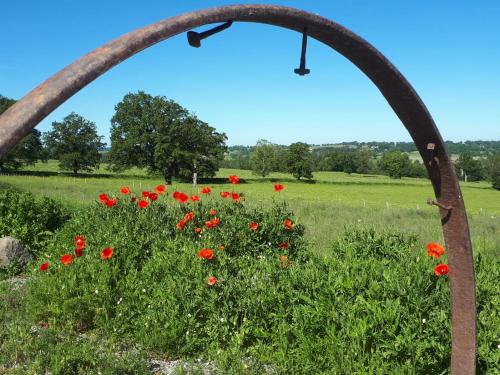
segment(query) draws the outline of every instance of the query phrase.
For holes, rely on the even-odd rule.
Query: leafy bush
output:
[[[33,270],[27,300],[30,319],[59,329],[80,332],[99,331],[114,340],[137,343],[149,350],[159,351],[168,357],[205,358],[216,363],[222,373],[419,373],[445,373],[449,367],[450,345],[449,287],[447,277],[434,276],[433,267],[436,262],[417,246],[416,237],[391,231],[379,233],[369,229],[349,230],[332,245],[332,256],[324,259],[310,255],[302,238],[304,227],[296,224],[285,225],[285,220],[296,221],[285,203],[277,203],[270,209],[248,207],[240,202],[227,202],[217,197],[184,204],[172,204],[154,200],[143,210],[127,196],[117,201],[103,196],[104,203],[76,215],[58,234],[48,249],[49,256],[37,263],[50,262],[47,271]],[[498,369],[499,362],[495,330],[498,325],[498,298],[495,293],[499,267],[489,259],[481,257],[477,259],[479,319],[479,367],[482,372]],[[60,256],[72,252],[77,234],[86,236],[82,257],[74,257],[69,265],[60,264]],[[199,257],[201,249],[211,249],[214,256]],[[200,234],[194,228],[203,228]]]
[[[40,198],[36,198],[30,193],[11,190],[4,190],[0,192],[0,237],[7,236],[11,236],[22,242],[36,257],[42,251],[51,238],[54,232],[62,226],[67,219],[67,216],[61,204],[50,198],[44,197]]]

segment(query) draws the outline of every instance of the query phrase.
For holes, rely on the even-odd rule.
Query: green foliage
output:
[[[134,166],[141,168],[147,168],[150,173],[160,173],[169,184],[175,176],[187,181],[194,173],[201,177],[213,177],[224,155],[226,135],[222,133],[217,133],[214,128],[202,121],[175,102],[160,96],[154,97],[139,90],[136,94],[128,93],[115,108],[116,112],[112,119],[111,138],[111,150],[109,156],[113,169],[120,170]]]
[[[350,229],[334,243],[329,258],[318,258],[309,254],[302,239],[304,227],[296,224],[291,231],[282,226],[285,219],[294,219],[285,204],[277,202],[269,208],[252,208],[243,203],[226,202],[215,196],[185,205],[155,202],[142,211],[123,197],[114,208],[93,207],[76,215],[58,234],[48,250],[50,265],[49,271],[44,273],[34,268],[30,284],[27,304],[31,319],[86,332],[101,331],[113,339],[136,342],[149,349],[174,357],[206,358],[216,363],[222,373],[262,373],[265,368],[281,373],[415,373],[442,373],[448,370],[450,352],[449,297],[448,278],[433,275],[435,260],[428,257],[423,249],[416,247],[417,237],[392,231],[378,232],[368,229]],[[479,363],[483,372],[499,368],[493,328],[498,324],[498,305],[495,301],[497,266],[486,256],[477,260],[480,343]],[[58,258],[73,247],[73,236],[83,234],[88,238],[84,254],[69,266],[59,265]],[[207,229],[204,223],[211,218],[210,209],[216,210],[221,222],[213,229]],[[100,260],[99,251],[106,246],[115,248],[111,260]],[[195,217],[180,230],[174,227],[191,209]],[[213,260],[200,259],[197,254],[201,248],[214,249]],[[217,276],[218,282],[212,286],[207,285],[208,276]],[[248,227],[252,220],[260,224],[256,232]],[[292,245],[287,249],[276,247],[283,241]],[[204,228],[200,235],[193,232],[196,227]]]
[[[72,113],[64,118],[62,122],[52,122],[52,130],[44,134],[44,139],[50,156],[59,160],[59,167],[64,170],[69,170],[76,174],[79,170],[89,171],[99,167],[100,159],[99,149],[105,145],[102,141],[102,136],[97,135],[96,124],[75,113]]]
[[[494,189],[500,190],[500,153],[495,153],[497,154],[492,154],[487,157],[485,161],[485,169],[487,176],[490,180]]]
[[[38,160],[46,160],[46,156],[41,141],[41,134],[37,129],[32,129],[29,134],[22,139],[15,147],[15,148],[0,160],[0,172],[4,169],[18,169],[25,165],[33,165]],[[17,101],[5,97],[0,95],[0,115]]]
[[[0,192],[0,237],[7,236],[11,236],[17,239],[24,245],[28,247],[35,256],[39,255],[52,237],[54,232],[62,226],[66,219],[66,214],[61,204],[50,198],[45,197],[39,198],[35,198],[31,193],[25,192],[19,192],[11,190],[4,190]]]
[[[456,159],[455,166],[456,172],[459,178],[462,178],[467,181],[479,181],[484,179],[484,171],[483,166],[480,160],[474,159],[471,153],[467,152],[461,154],[457,160]]]
[[[286,150],[285,163],[288,172],[291,173],[298,181],[302,178],[311,179],[313,178],[312,171],[312,159],[309,145],[301,142],[297,142],[290,145]]]
[[[396,178],[398,179],[404,176],[411,176],[412,165],[409,158],[407,154],[399,151],[391,151],[384,153],[378,162],[378,167],[386,174],[392,178]]]
[[[319,148],[313,150],[313,153],[315,165],[315,170],[333,171],[344,172],[349,174],[354,173],[370,173],[374,171],[373,154],[369,151],[365,149],[355,150],[338,150],[327,148]]]
[[[257,143],[255,148],[250,157],[250,165],[253,172],[258,175],[265,177],[271,172],[276,170],[276,158],[278,151],[277,146],[268,141],[264,140],[259,140]]]

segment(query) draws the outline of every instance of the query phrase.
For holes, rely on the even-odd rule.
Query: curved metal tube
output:
[[[0,157],[5,155],[33,128],[52,111],[78,91],[111,68],[138,52],[168,38],[206,24],[224,22],[228,20],[269,24],[294,30],[300,33],[307,27],[309,36],[329,46],[343,55],[359,68],[379,89],[411,135],[422,157],[430,176],[437,200],[441,205],[440,212],[450,269],[450,279],[452,314],[452,351],[451,366],[452,374],[475,374],[476,331],[475,284],[471,243],[465,208],[458,182],[443,141],[432,118],[421,100],[409,83],[402,75],[382,54],[366,41],[342,26],[320,16],[291,8],[267,5],[237,5],[202,10],[166,19],[122,36],[82,57],[38,86],[0,116]],[[453,207],[449,211],[442,207]]]

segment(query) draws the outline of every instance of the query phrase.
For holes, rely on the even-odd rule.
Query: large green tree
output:
[[[160,173],[168,184],[175,177],[185,180],[196,174],[201,177],[213,177],[217,170],[226,150],[225,142],[227,138],[225,134],[216,132],[214,128],[199,119],[177,103],[162,96],[152,96],[140,90],[138,93],[129,93],[116,105],[111,128],[111,150],[109,156],[112,169],[121,170],[134,166],[147,169],[150,173]]]
[[[48,150],[50,157],[58,159],[60,169],[73,171],[75,174],[79,171],[90,171],[99,167],[100,161],[99,149],[106,145],[102,141],[102,137],[97,134],[96,124],[75,113],[71,113],[60,122],[52,122],[52,130],[44,134],[44,140]]]
[[[500,153],[495,153],[488,156],[484,162],[485,168],[487,175],[487,177],[491,180],[492,186],[495,190],[500,190]]]
[[[32,129],[27,136],[24,137],[7,155],[0,159],[0,171],[4,169],[17,169],[24,165],[34,164],[37,160],[45,160],[45,154],[41,139],[41,132],[36,129]],[[0,115],[4,112],[17,101],[0,95]]]
[[[308,144],[301,142],[291,144],[286,151],[286,164],[288,172],[291,173],[298,181],[302,178],[311,179],[313,178],[312,158],[310,146]]]
[[[404,153],[400,151],[390,151],[383,154],[381,158],[378,161],[378,166],[384,174],[388,175],[392,178],[396,178],[398,179],[404,176],[411,176],[413,168],[410,160],[408,154]]]
[[[258,140],[255,148],[250,157],[250,165],[253,172],[254,173],[263,177],[267,176],[271,172],[275,170],[277,150],[277,146],[266,140]]]
[[[458,176],[466,181],[477,181],[481,180],[485,178],[485,171],[482,164],[480,160],[475,159],[470,152],[465,152],[461,154],[460,153],[459,157],[455,162],[455,168]]]

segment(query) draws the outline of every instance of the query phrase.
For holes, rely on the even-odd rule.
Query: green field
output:
[[[316,183],[296,182],[289,174],[273,173],[264,179],[244,170],[221,169],[214,180],[200,184],[211,186],[215,192],[231,189],[230,185],[225,183],[228,176],[236,173],[242,180],[237,190],[244,193],[252,203],[267,205],[274,199],[284,199],[288,201],[299,219],[307,228],[306,237],[317,252],[328,254],[331,241],[348,225],[372,226],[376,228],[393,227],[404,231],[418,234],[422,242],[441,241],[442,237],[437,208],[426,204],[426,199],[434,195],[428,179],[406,178],[395,180],[385,176],[347,174],[336,172],[314,172]],[[62,201],[70,208],[76,209],[93,203],[101,192],[116,192],[119,187],[127,185],[134,191],[150,189],[163,181],[161,177],[148,177],[144,170],[134,169],[119,173],[111,173],[103,164],[98,171],[73,177],[70,173],[60,173],[55,160],[25,168],[20,174],[0,175],[0,186],[14,188],[52,197]],[[473,242],[475,250],[500,252],[500,193],[492,189],[487,182],[475,183],[462,183],[462,189],[469,218]],[[191,194],[197,191],[191,184],[175,182],[168,190],[181,190]],[[285,190],[279,194],[274,193],[272,185],[275,180],[285,184]]]

